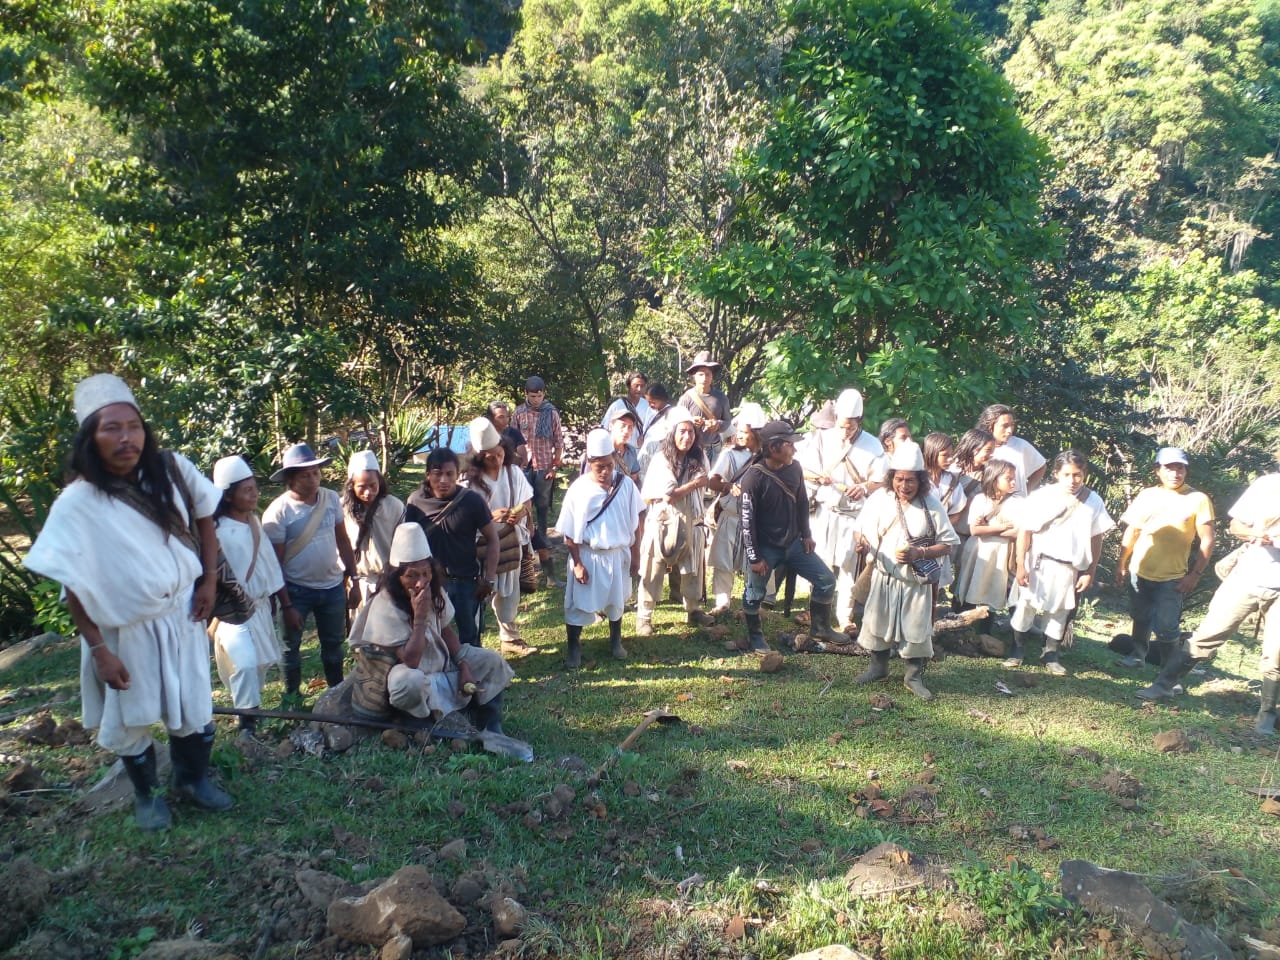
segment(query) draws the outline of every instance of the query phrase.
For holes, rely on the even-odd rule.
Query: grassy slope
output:
[[[780,675],[761,675],[751,658],[724,655],[718,644],[688,632],[676,607],[659,608],[657,637],[630,643],[634,658],[624,665],[608,658],[605,626],[588,629],[584,658],[596,664],[572,676],[559,670],[563,644],[557,592],[526,600],[526,637],[549,651],[517,663],[519,679],[508,697],[509,731],[531,742],[539,759],[527,766],[477,753],[388,749],[374,739],[339,757],[243,758],[226,727],[214,759],[239,806],[225,817],[198,817],[184,810],[167,836],[142,837],[119,812],[87,822],[53,793],[9,800],[1,821],[4,854],[26,853],[51,870],[70,869],[36,929],[66,945],[62,956],[106,956],[148,924],[171,936],[196,923],[211,940],[238,940],[246,955],[272,919],[290,940],[273,944],[267,956],[332,956],[319,914],[299,908],[291,875],[300,866],[315,865],[355,880],[386,875],[458,836],[468,840],[467,863],[435,865],[446,882],[478,864],[510,882],[537,919],[528,941],[553,956],[785,956],[829,942],[849,942],[882,957],[1135,956],[1085,922],[1053,920],[1018,929],[1040,902],[1031,890],[1029,911],[959,910],[938,894],[904,891],[890,905],[851,903],[839,879],[856,856],[886,837],[953,866],[976,860],[1000,869],[1010,857],[1052,877],[1060,860],[1079,858],[1156,876],[1156,887],[1226,934],[1272,924],[1280,867],[1273,851],[1280,828],[1243,789],[1271,780],[1276,753],[1250,744],[1254,655],[1229,646],[1210,677],[1173,708],[1135,707],[1136,674],[1118,669],[1097,638],[1113,631],[1097,616],[1068,658],[1074,676],[1057,681],[1032,668],[1014,677],[996,661],[949,658],[927,674],[939,701],[919,704],[895,682],[868,692],[850,682],[865,660],[819,655],[789,656]],[[44,702],[57,690],[73,698],[53,712],[59,721],[78,712],[74,650],[70,643],[36,656],[0,678],[3,689],[45,688],[3,709]],[[649,708],[664,705],[679,712],[684,725],[650,729],[593,792],[557,761],[574,755],[594,769]],[[73,779],[75,765],[110,762],[93,747],[34,748],[9,741],[0,748],[32,759],[52,783]],[[1135,810],[1125,810],[1098,783],[1114,767],[1143,784]],[[1187,729],[1198,748],[1188,755],[1160,755],[1151,744],[1156,731]],[[534,818],[557,783],[573,784],[579,797],[560,817]],[[871,785],[896,806],[892,817],[877,817],[865,803]],[[749,945],[725,942],[725,922],[745,916]],[[488,935],[477,913],[468,942],[470,956],[482,952]],[[880,712],[869,707],[870,692],[890,694],[896,706]],[[697,873],[706,881],[682,898],[675,884]],[[1051,841],[1020,840],[1018,826],[1041,830]],[[272,745],[290,729],[281,722],[263,730]],[[265,704],[274,707],[281,689],[274,677]],[[1075,746],[1098,752],[1102,761],[1071,753]],[[313,649],[307,675],[320,673]],[[1016,696],[995,691],[1003,678]]]

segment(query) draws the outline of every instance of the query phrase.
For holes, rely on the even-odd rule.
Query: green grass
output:
[[[563,957],[783,956],[839,941],[881,958],[1141,957],[1140,947],[1098,935],[1099,923],[1060,909],[1054,897],[1058,863],[1074,857],[1149,875],[1154,889],[1228,938],[1273,927],[1280,885],[1279,826],[1244,789],[1272,781],[1276,748],[1251,742],[1255,649],[1228,646],[1208,677],[1173,706],[1141,707],[1131,694],[1154,673],[1119,669],[1102,642],[1118,619],[1098,610],[1066,660],[1073,676],[1058,680],[1028,668],[1024,687],[995,660],[949,659],[931,666],[926,678],[939,700],[921,704],[902,689],[897,661],[890,682],[871,691],[852,685],[863,659],[796,654],[772,677],[685,626],[677,606],[658,607],[655,638],[629,640],[630,662],[610,659],[605,624],[586,630],[583,659],[595,665],[570,675],[562,670],[561,592],[526,599],[525,636],[544,653],[519,661],[508,703],[508,732],[531,742],[538,758],[530,765],[441,745],[392,751],[374,737],[344,755],[246,758],[233,743],[233,724],[222,718],[215,766],[238,805],[227,815],[202,816],[178,807],[173,830],[157,837],[139,834],[124,811],[88,820],[72,803],[73,790],[0,800],[0,858],[26,855],[59,875],[56,892],[12,958],[54,942],[64,957],[132,956],[147,927],[168,938],[192,929],[252,956],[262,932],[274,923],[289,937],[271,941],[266,957],[376,956],[376,951],[326,942],[322,915],[301,902],[292,876],[300,867],[317,867],[357,882],[388,875],[407,863],[425,862],[448,885],[466,870],[485,869],[535,915],[525,940],[528,955]],[[957,871],[965,891],[903,890],[885,901],[853,900],[841,878],[857,856],[887,838]],[[67,696],[52,712],[59,722],[79,712],[75,646],[66,643],[41,651],[0,677],[0,690],[17,695],[0,713]],[[92,746],[43,748],[14,741],[18,722],[0,728],[0,751],[29,758],[54,788],[105,767],[112,759]],[[684,724],[652,727],[593,789],[560,762],[570,756],[595,770],[650,707],[677,711]],[[485,911],[470,910],[464,955],[481,956],[495,946]],[[1142,784],[1133,809],[1124,809],[1099,781],[1118,768]],[[1151,738],[1172,727],[1188,731],[1197,749],[1186,755],[1160,755]],[[457,836],[469,844],[465,863],[435,862],[435,850]],[[571,784],[578,798],[559,816],[546,806],[557,783]],[[293,725],[272,721],[261,730],[272,749]],[[867,806],[873,788],[896,809],[879,818]],[[871,693],[888,693],[896,704],[883,712],[870,708]],[[264,705],[278,704],[281,684],[273,674]],[[313,640],[303,676],[320,674]],[[767,616],[771,636],[788,627],[779,615]],[[746,940],[725,939],[739,917]],[[997,693],[997,680],[1008,681],[1016,696]]]

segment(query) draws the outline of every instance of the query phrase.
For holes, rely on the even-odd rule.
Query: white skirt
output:
[[[621,619],[624,608],[632,593],[630,563],[631,547],[619,547],[606,550],[595,550],[586,546],[580,546],[579,554],[588,579],[586,584],[579,583],[573,573],[572,558],[567,566],[565,597],[565,620],[568,625],[587,626],[596,622],[598,614],[603,614],[607,620]]]

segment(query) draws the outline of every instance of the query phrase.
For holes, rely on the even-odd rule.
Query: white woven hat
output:
[[[608,431],[601,428],[597,428],[590,431],[586,441],[586,454],[589,459],[597,458],[611,455],[614,451],[611,435]]]
[[[81,380],[74,389],[73,398],[73,412],[79,425],[83,425],[86,419],[99,410],[114,403],[126,403],[141,411],[134,395],[126,383],[116,375],[107,373],[99,373]]]
[[[836,399],[834,407],[835,416],[839,419],[846,419],[863,417],[864,405],[862,393],[855,389],[845,389]]]
[[[381,468],[376,454],[370,450],[359,450],[352,453],[347,466],[347,475],[349,479],[355,479],[365,472],[370,471],[381,473]]]
[[[671,412],[666,418],[671,430],[679,423],[693,423],[694,419],[691,413],[685,408],[677,404],[671,408]]]
[[[471,449],[475,452],[481,452],[498,447],[501,442],[501,436],[490,420],[484,417],[477,417],[468,424]]]
[[[921,471],[925,469],[923,454],[919,445],[913,441],[908,440],[896,443],[888,461],[889,469],[905,471]]]
[[[765,424],[768,419],[762,407],[758,403],[743,403],[734,419],[735,429],[742,426],[746,426],[757,430]]]
[[[212,481],[215,486],[224,491],[229,489],[236,483],[253,477],[253,472],[251,467],[242,457],[236,456],[221,457],[215,464],[212,473]]]
[[[416,523],[401,523],[395,529],[389,555],[389,563],[393,566],[400,566],[421,561],[432,557],[426,534],[422,527]]]

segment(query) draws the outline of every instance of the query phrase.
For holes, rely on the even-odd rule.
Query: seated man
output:
[[[398,525],[393,538],[389,565],[372,600],[360,610],[348,641],[356,655],[353,702],[357,714],[375,718],[387,715],[392,707],[419,718],[440,718],[452,712],[468,709],[478,729],[502,734],[503,693],[515,674],[499,653],[461,643],[451,624],[454,611],[444,587],[444,569],[432,556],[425,532],[416,522]]]

